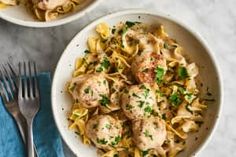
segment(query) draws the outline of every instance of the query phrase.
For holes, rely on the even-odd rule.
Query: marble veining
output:
[[[234,121],[236,118],[236,109],[235,104],[236,92],[233,90],[236,89],[236,53],[233,51],[236,50],[236,12],[235,8],[236,4],[235,0],[166,0],[147,0],[143,1],[135,0],[104,0],[97,8],[80,19],[72,23],[58,27],[41,29],[28,28],[15,25],[7,22],[0,19],[0,61],[11,57],[14,61],[21,60],[35,60],[39,65],[40,70],[53,72],[56,66],[58,60],[65,47],[76,33],[80,31],[87,24],[101,16],[105,15],[111,12],[131,8],[143,8],[149,10],[161,12],[168,14],[176,18],[192,28],[193,30],[198,32],[208,43],[218,62],[223,77],[224,87],[224,105],[220,121],[217,129],[210,142],[199,155],[201,157],[209,157],[236,156],[236,126]],[[64,145],[66,156],[69,157],[74,157],[70,150]]]

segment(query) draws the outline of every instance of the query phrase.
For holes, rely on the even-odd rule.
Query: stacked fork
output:
[[[34,149],[32,129],[34,117],[35,117],[39,109],[39,93],[37,76],[36,65],[34,62],[24,62],[19,64],[19,75],[17,80],[16,75],[11,64],[1,65],[0,68],[0,95],[2,98],[6,108],[15,120],[17,124],[21,134],[23,140],[27,146],[27,156],[32,157],[36,156]],[[19,88],[17,88],[17,84],[19,84]]]

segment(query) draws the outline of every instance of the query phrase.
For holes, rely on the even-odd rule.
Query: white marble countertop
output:
[[[39,68],[44,71],[53,71],[59,58],[65,47],[75,34],[79,31],[86,25],[96,18],[111,12],[129,8],[142,8],[150,10],[163,12],[172,16],[183,22],[202,35],[206,40],[218,60],[223,78],[225,94],[223,112],[217,129],[213,137],[207,146],[199,156],[204,157],[209,157],[236,156],[236,126],[234,121],[236,118],[236,108],[235,104],[236,92],[233,90],[236,89],[236,53],[233,51],[236,50],[236,0],[149,0],[142,1],[136,0],[104,0],[96,9],[82,18],[72,23],[62,26],[53,28],[37,29],[23,27],[11,24],[0,19],[0,60],[11,57],[17,60],[26,59],[35,60],[39,64]],[[74,156],[65,145],[65,152],[66,156],[70,157]]]

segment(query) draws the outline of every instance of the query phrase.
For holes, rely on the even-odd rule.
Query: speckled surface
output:
[[[143,8],[148,10],[164,12],[176,18],[192,28],[193,30],[198,32],[207,42],[218,60],[219,65],[223,78],[225,94],[222,115],[217,129],[211,140],[204,150],[198,155],[201,157],[209,157],[236,156],[236,126],[234,121],[236,118],[236,110],[235,103],[236,93],[234,90],[236,86],[235,80],[236,76],[236,54],[234,51],[236,48],[236,12],[235,8],[236,4],[236,0],[226,0],[224,1],[218,0],[147,0],[143,1],[133,0],[105,0],[91,12],[75,22],[62,26],[52,28],[36,29],[23,27],[11,24],[0,19],[0,60],[4,60],[8,58],[13,58],[14,61],[25,59],[34,60],[38,63],[41,71],[49,71],[53,72],[56,66],[58,60],[65,47],[76,33],[80,31],[85,26],[95,19],[111,12],[131,8]],[[74,157],[70,150],[64,145],[66,157]]]

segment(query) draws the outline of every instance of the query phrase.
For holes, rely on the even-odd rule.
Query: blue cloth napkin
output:
[[[62,142],[57,129],[55,125],[52,113],[51,106],[51,81],[49,73],[39,73],[39,79],[40,95],[41,99],[40,104],[41,102],[40,110],[37,115],[34,121],[33,131],[34,135],[34,142],[36,146],[39,157],[64,157]],[[26,154],[20,134],[15,123],[13,119],[10,115],[6,110],[2,101],[0,97],[0,157],[25,157]]]

